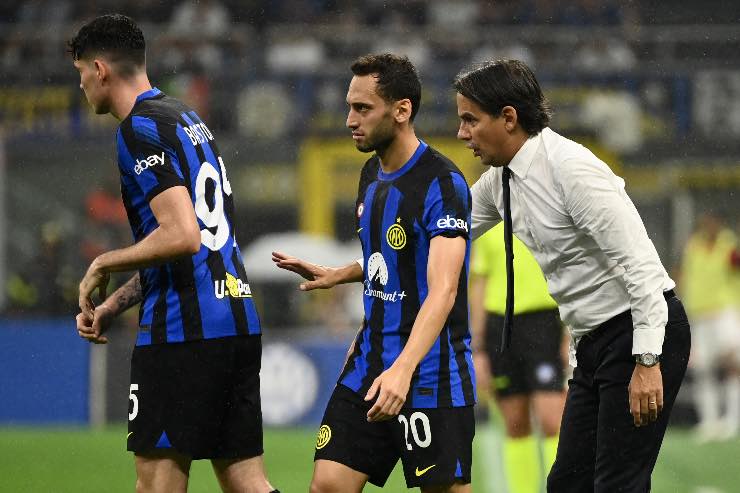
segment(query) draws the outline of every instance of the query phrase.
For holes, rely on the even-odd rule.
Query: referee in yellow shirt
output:
[[[503,446],[504,467],[509,493],[538,493],[556,456],[558,434],[565,400],[563,360],[560,352],[563,332],[556,304],[548,293],[545,279],[533,256],[518,239],[514,237],[515,302],[513,331],[510,345],[504,353],[500,352],[506,297],[506,277],[503,227],[500,223],[474,242],[470,289],[471,319],[475,367],[482,396],[486,397],[491,388],[505,423],[506,436]],[[532,428],[532,413],[543,437],[543,445],[541,453]]]

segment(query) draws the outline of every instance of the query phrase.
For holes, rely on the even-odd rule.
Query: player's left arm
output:
[[[369,421],[380,421],[389,419],[398,414],[404,405],[414,371],[424,357],[429,351],[442,330],[456,299],[460,273],[465,259],[467,245],[465,236],[448,237],[440,235],[431,239],[427,268],[428,294],[420,308],[409,336],[404,348],[394,363],[374,380],[364,400],[372,400],[378,394],[377,400],[367,414]]]
[[[111,272],[129,271],[161,264],[185,256],[197,253],[201,245],[201,234],[189,192],[184,186],[175,186],[166,189],[151,199],[149,204],[159,226],[142,240],[132,246],[103,253],[92,262],[79,286],[79,305],[83,313],[92,317],[94,305],[91,299],[92,293],[97,289],[101,300],[105,299],[105,292]]]

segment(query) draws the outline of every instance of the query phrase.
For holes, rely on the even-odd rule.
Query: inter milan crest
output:
[[[324,448],[328,444],[331,439],[331,428],[327,425],[322,425],[319,430],[317,437],[316,449],[318,450]]]
[[[398,218],[396,224],[394,224],[387,230],[386,237],[387,242],[392,249],[398,250],[402,249],[406,244],[406,233],[402,226],[399,224],[402,219]]]

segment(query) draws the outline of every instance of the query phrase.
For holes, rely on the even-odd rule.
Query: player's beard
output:
[[[384,150],[388,148],[395,138],[395,132],[394,123],[392,118],[390,112],[387,112],[372,133],[368,134],[364,143],[357,143],[356,146],[358,150],[365,153],[374,151],[379,154],[382,154]]]

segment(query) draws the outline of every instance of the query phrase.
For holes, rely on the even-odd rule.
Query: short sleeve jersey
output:
[[[140,310],[140,328],[136,345],[180,342],[260,333],[260,322],[254,305],[241,254],[235,239],[233,193],[213,133],[192,109],[155,88],[139,95],[131,112],[120,124],[117,134],[117,147],[122,196],[135,242],[139,242],[159,226],[149,204],[157,195],[172,187],[183,186],[191,198],[201,232],[201,249],[195,254],[140,271],[143,299]]]
[[[431,240],[436,236],[463,237],[467,242],[464,264],[460,275],[455,302],[439,336],[414,373],[406,405],[411,408],[440,408],[472,405],[475,401],[475,379],[470,347],[467,300],[467,289],[470,247],[469,231],[471,208],[470,190],[461,172],[452,162],[421,141],[415,153],[398,171],[389,174],[383,173],[378,156],[369,159],[362,171],[356,205],[356,223],[363,251],[364,289],[364,316],[363,327],[356,339],[354,351],[348,360],[338,382],[364,396],[374,379],[395,361],[407,341],[418,312],[428,293],[427,268]]]

